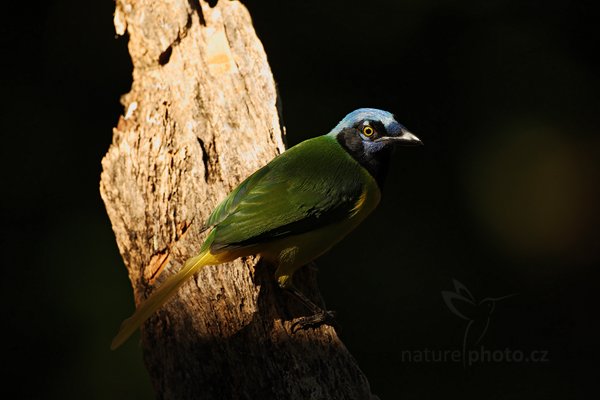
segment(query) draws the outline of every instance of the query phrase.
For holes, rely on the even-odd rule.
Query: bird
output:
[[[210,230],[197,255],[187,260],[180,271],[169,277],[141,303],[132,316],[123,322],[111,345],[113,350],[121,345],[158,309],[173,296],[182,285],[205,266],[225,263],[244,256],[257,255],[276,266],[275,278],[279,286],[294,295],[309,308],[313,314],[298,321],[301,328],[326,322],[332,318],[332,312],[321,309],[293,285],[293,273],[326,252],[360,224],[378,205],[393,149],[399,145],[422,145],[422,141],[397,121],[392,113],[374,108],[360,108],[346,115],[329,133],[306,140],[281,153],[238,185],[213,211],[201,229]]]

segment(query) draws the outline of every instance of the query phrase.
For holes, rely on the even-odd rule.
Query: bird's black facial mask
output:
[[[347,128],[340,131],[336,137],[341,146],[365,168],[373,177],[381,190],[388,169],[391,152],[393,146],[385,141],[376,142],[377,139],[385,136],[380,133],[386,129],[381,125],[382,130],[378,130],[375,124],[364,125],[362,123],[352,128]],[[373,129],[372,134],[366,127]]]
[[[375,179],[381,190],[388,168],[392,150],[397,145],[416,145],[421,144],[420,140],[401,125],[391,113],[376,109],[362,108],[348,114],[330,133],[350,155],[358,161]]]

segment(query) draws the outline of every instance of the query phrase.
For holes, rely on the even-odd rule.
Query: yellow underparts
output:
[[[275,276],[280,286],[284,288],[292,286],[292,277],[295,271],[319,257],[340,241],[349,233],[356,228],[377,205],[380,199],[380,191],[373,179],[369,176],[363,192],[353,208],[347,219],[303,234],[291,236],[265,244],[261,244],[259,254],[266,259],[278,265]]]

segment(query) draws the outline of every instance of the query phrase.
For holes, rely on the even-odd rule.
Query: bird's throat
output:
[[[362,167],[366,169],[375,180],[380,190],[382,191],[385,178],[389,169],[389,165],[391,157],[391,146],[384,146],[377,148],[366,146],[364,141],[361,138],[356,129],[343,129],[336,137],[339,143]]]

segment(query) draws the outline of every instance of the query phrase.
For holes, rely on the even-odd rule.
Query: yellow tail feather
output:
[[[217,262],[216,258],[211,254],[208,249],[198,255],[187,260],[181,270],[174,275],[170,277],[141,304],[132,316],[123,321],[118,333],[113,340],[111,346],[111,350],[114,350],[123,344],[153,313],[170,299],[176,292],[178,288],[204,266],[213,264]]]

